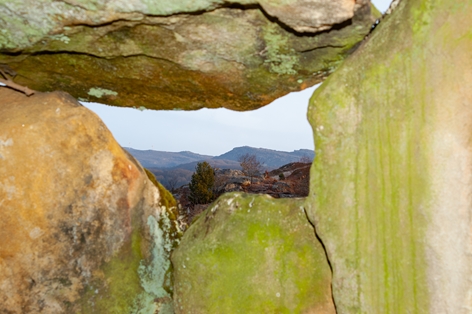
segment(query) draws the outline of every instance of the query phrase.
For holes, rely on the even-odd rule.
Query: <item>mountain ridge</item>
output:
[[[208,159],[210,159],[214,156],[207,155],[203,155],[191,152],[190,151],[172,152],[149,150],[139,150],[127,147],[122,147],[127,151],[139,161],[144,167],[163,168],[171,168],[183,164],[189,163],[194,161],[198,161]]]
[[[238,161],[239,157],[245,154],[250,154],[255,155],[265,168],[274,169],[286,164],[297,161],[301,158],[305,156],[311,160],[313,160],[314,156],[314,151],[306,149],[295,150],[291,152],[274,150],[265,148],[256,148],[248,146],[244,146],[240,147],[236,147],[229,151],[221,155],[215,157],[212,159],[223,159],[227,160]]]
[[[140,162],[145,167],[165,169],[170,169],[181,168],[191,170],[190,167],[198,162],[206,161],[219,168],[227,165],[229,169],[238,169],[239,164],[238,159],[241,155],[248,154],[254,154],[258,158],[265,168],[272,169],[277,168],[285,164],[298,161],[303,157],[308,157],[311,161],[314,157],[314,151],[307,149],[299,149],[291,152],[274,150],[265,148],[258,148],[247,146],[236,147],[227,152],[217,156],[205,155],[194,153],[190,151],[172,152],[149,150],[141,150],[125,147],[124,148]]]
[[[306,149],[301,149],[290,152],[279,151],[263,148],[256,148],[248,146],[244,146],[234,148],[227,152],[218,156],[203,155],[194,153],[189,151],[175,152],[168,152],[148,150],[139,150],[125,147],[126,150],[138,160],[141,164],[155,175],[157,180],[166,186],[167,188],[172,189],[183,185],[188,184],[198,162],[207,161],[214,168],[224,169],[241,170],[241,166],[237,160],[241,155],[247,154],[254,154],[263,165],[263,167],[269,171],[290,163],[300,161],[301,158],[305,156],[312,160],[314,156],[314,151]]]

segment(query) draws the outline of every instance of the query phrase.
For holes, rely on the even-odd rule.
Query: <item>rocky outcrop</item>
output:
[[[309,213],[326,248],[333,270],[333,293],[338,313],[470,313],[472,308],[472,232],[472,202],[471,193],[472,171],[472,88],[472,60],[469,55],[472,50],[472,6],[471,2],[409,0],[400,2],[396,10],[379,24],[365,44],[360,48],[315,92],[309,112],[315,135],[317,154],[312,172],[312,194],[307,203],[311,205]]]
[[[200,216],[196,222],[186,231],[179,246],[172,255],[175,277],[174,288],[175,313],[335,313],[330,286],[331,272],[323,249],[307,219],[300,201],[294,200],[275,200],[268,196],[229,193],[220,198]]]
[[[152,183],[136,160],[119,146],[100,119],[66,93],[38,93],[30,97],[0,86],[0,313],[172,313],[172,292],[169,254],[178,237],[178,228],[175,223],[176,212],[169,206],[168,196]]]
[[[147,1],[141,0],[125,1],[77,1],[24,0],[20,1],[0,1],[0,64],[7,64],[16,74],[15,82],[40,91],[64,90],[79,99],[129,107],[156,109],[189,109],[225,107],[237,110],[256,109],[291,91],[299,90],[318,83],[331,73],[368,33],[374,20],[368,1],[353,0],[229,1],[212,0],[192,1]]]

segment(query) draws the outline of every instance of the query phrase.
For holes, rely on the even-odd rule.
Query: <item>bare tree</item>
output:
[[[169,190],[173,193],[174,193],[178,183],[179,179],[176,174],[172,174],[167,180],[167,184],[169,188]]]
[[[263,168],[261,163],[254,154],[250,154],[248,153],[239,157],[238,160],[239,161],[242,168],[243,173],[248,176],[250,177],[251,183],[252,185],[252,180],[255,176],[259,175]]]
[[[213,190],[215,197],[216,198],[223,193],[222,192],[222,191],[229,178],[229,176],[222,173],[219,168],[214,168],[215,170],[215,181],[214,185]]]

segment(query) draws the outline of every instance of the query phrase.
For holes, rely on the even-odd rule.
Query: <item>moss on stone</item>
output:
[[[138,271],[140,264],[144,258],[142,254],[143,228],[139,226],[141,218],[135,213],[132,222],[133,230],[130,241],[124,243],[122,250],[115,255],[111,260],[104,263],[98,273],[94,274],[94,280],[87,286],[81,299],[81,304],[79,313],[111,313],[115,314],[126,313],[131,313],[135,303],[136,297],[141,294],[143,289],[141,286]]]
[[[155,217],[149,215],[146,223],[150,238],[150,244],[144,248],[141,243],[144,231],[140,228],[133,231],[132,238],[131,251],[126,249],[122,251],[103,266],[103,279],[95,279],[87,289],[83,297],[82,313],[131,313],[152,314],[158,312],[164,314],[173,313],[172,290],[172,268],[170,262],[170,253],[176,245],[174,238],[169,230],[172,224],[165,211]],[[145,248],[147,257],[140,254]]]
[[[452,127],[457,122],[448,114],[462,106],[462,100],[451,101],[451,95],[457,93],[456,77],[470,77],[462,70],[464,61],[470,66],[470,60],[463,51],[470,51],[471,39],[463,36],[470,27],[469,20],[448,15],[455,1],[432,1],[412,0],[401,2],[394,13],[381,22],[362,46],[328,78],[312,97],[308,115],[315,134],[316,157],[311,175],[311,189],[314,193],[307,201],[310,216],[327,250],[333,270],[333,293],[338,311],[345,313],[419,313],[451,311],[445,308],[438,310],[446,299],[454,298],[459,291],[452,293],[442,285],[435,285],[436,278],[444,276],[446,283],[453,271],[446,274],[442,272],[459,266],[432,262],[430,247],[434,247],[435,254],[451,254],[446,246],[437,248],[444,239],[436,238],[441,222],[432,225],[437,214],[451,220],[453,210],[445,205],[439,206],[441,191],[456,181],[445,179],[448,172],[440,169],[445,160],[437,160],[440,149],[448,150],[448,140],[439,141],[445,132],[457,140],[464,135]],[[470,1],[465,12],[472,12]],[[443,202],[450,203],[451,198],[444,198]],[[454,24],[454,31],[445,31]],[[451,228],[442,235],[454,232]]]
[[[175,220],[177,219],[179,214],[178,211],[178,206],[177,202],[173,196],[162,184],[157,181],[153,173],[148,170],[149,169],[144,169],[146,173],[147,176],[154,185],[158,188],[160,196],[160,206],[164,207],[168,212],[171,220]]]
[[[80,301],[78,313],[131,313],[152,314],[158,312],[164,314],[173,313],[172,290],[172,266],[170,262],[170,253],[177,245],[181,233],[177,229],[175,220],[171,218],[172,212],[168,210],[176,204],[170,193],[158,183],[150,172],[146,170],[148,176],[159,189],[160,197],[168,195],[164,201],[165,205],[161,205],[161,211],[143,218],[143,211],[135,211],[132,218],[132,231],[130,239],[122,245],[122,249],[108,261],[105,261],[98,272],[93,275],[93,279],[85,289]]]
[[[316,238],[313,228],[308,221],[300,201],[296,200],[276,200],[267,196],[230,193],[221,197],[201,215],[199,219],[186,231],[179,247],[174,251],[172,259],[175,271],[174,298],[176,313],[187,313],[191,311],[197,313],[294,313],[315,312],[334,313],[330,293],[330,271],[323,248]]]

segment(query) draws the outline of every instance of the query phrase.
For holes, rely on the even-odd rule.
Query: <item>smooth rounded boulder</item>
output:
[[[121,148],[100,119],[70,96],[64,92],[38,93],[30,97],[0,86],[0,216],[0,313],[172,313],[172,302],[169,255],[179,234],[173,210],[159,204],[166,203],[158,189],[148,178],[144,170],[134,158]]]

